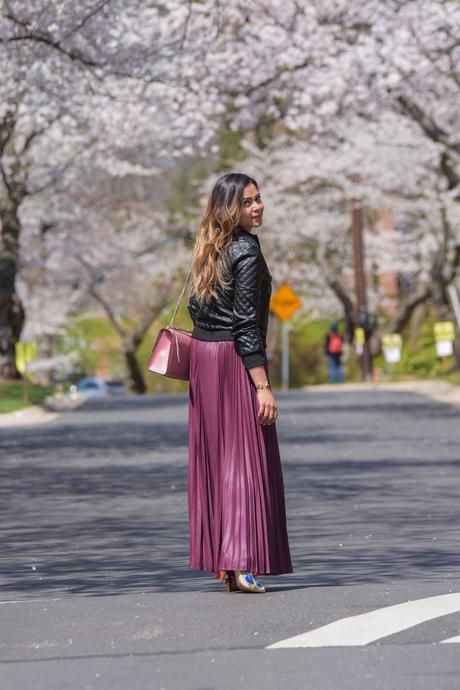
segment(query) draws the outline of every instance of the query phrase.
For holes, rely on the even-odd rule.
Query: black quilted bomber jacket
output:
[[[221,286],[216,285],[217,297],[207,302],[200,302],[196,296],[192,294],[189,300],[188,309],[194,324],[192,336],[198,339],[214,341],[219,340],[232,340],[236,342],[237,351],[247,369],[264,363],[264,352],[266,345],[272,278],[262,253],[258,237],[238,226],[234,231],[232,241],[228,248],[228,265],[233,277],[233,284],[231,289],[224,291]]]

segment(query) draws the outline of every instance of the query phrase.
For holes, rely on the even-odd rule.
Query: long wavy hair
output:
[[[244,198],[244,189],[252,183],[258,190],[258,183],[252,178],[242,173],[228,173],[219,177],[213,188],[204,214],[197,233],[192,260],[192,292],[200,301],[208,301],[217,295],[215,288],[217,283],[227,290],[232,284],[232,277],[229,272],[226,259],[228,255],[224,250],[231,244],[233,231],[237,225],[243,208]]]

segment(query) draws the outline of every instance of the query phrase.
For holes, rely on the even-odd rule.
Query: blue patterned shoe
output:
[[[249,571],[235,571],[236,583],[237,586],[240,591],[249,592],[259,593],[263,593],[266,591],[264,586],[262,582],[258,580],[255,580],[251,572]]]

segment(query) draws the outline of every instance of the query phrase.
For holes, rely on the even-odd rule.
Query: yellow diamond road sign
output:
[[[282,320],[288,320],[296,310],[301,307],[302,303],[298,296],[287,284],[282,284],[270,300],[270,309]]]

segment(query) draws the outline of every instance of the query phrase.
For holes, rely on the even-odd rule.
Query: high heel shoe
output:
[[[253,574],[249,571],[234,571],[236,582],[236,587],[241,591],[246,592],[261,593],[265,593],[266,591],[265,587],[262,582],[254,578]]]
[[[224,583],[226,591],[228,592],[237,591],[236,579],[234,571],[220,571],[218,576],[220,580]]]

